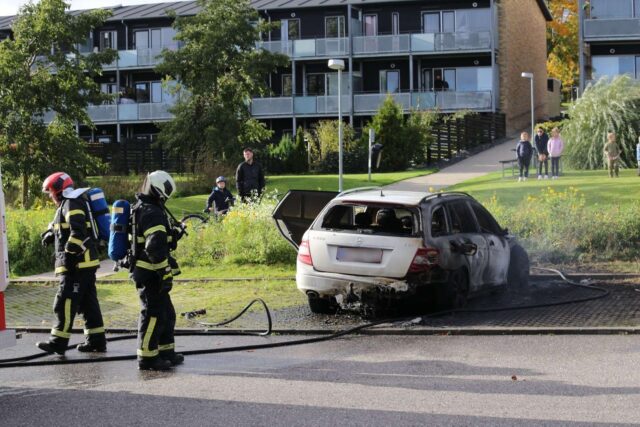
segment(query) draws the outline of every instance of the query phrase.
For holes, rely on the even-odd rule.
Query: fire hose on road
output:
[[[383,324],[407,322],[421,316],[412,315],[405,317],[386,319],[366,323],[326,335],[301,339],[267,343],[184,351],[180,353],[186,356],[193,355],[212,354],[283,347],[316,343],[332,340]],[[423,319],[458,313],[484,313],[541,308],[587,302],[607,297],[610,293],[609,290],[587,283],[580,283],[570,280],[560,271],[555,269],[538,267],[531,267],[536,270],[550,272],[559,276],[567,284],[585,289],[596,291],[596,295],[545,303],[469,309],[461,308],[440,311],[423,315]],[[48,353],[38,353],[32,355],[0,360],[0,368],[66,365],[136,360],[136,355],[107,356],[83,359],[76,359],[34,360],[51,355]],[[262,332],[251,332],[234,330],[212,331],[205,330],[182,332],[176,332],[175,336],[248,336],[269,336],[272,332],[272,315],[267,305],[262,299],[255,299],[232,318],[219,323],[198,323],[205,327],[215,327],[229,324],[241,317],[255,304],[259,303],[264,307],[268,325],[266,330]],[[107,338],[108,342],[136,339],[138,334],[133,334]],[[74,344],[67,349],[75,348]]]

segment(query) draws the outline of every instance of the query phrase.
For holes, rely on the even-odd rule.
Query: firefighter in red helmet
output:
[[[96,225],[93,221],[85,189],[74,190],[73,182],[70,176],[63,172],[56,172],[45,179],[42,189],[55,203],[57,207],[53,220],[48,230],[42,234],[42,245],[55,244],[55,274],[59,276],[60,286],[55,298],[53,307],[57,322],[52,330],[49,341],[36,343],[37,347],[47,352],[63,355],[67,349],[76,313],[82,313],[85,321],[85,342],[76,346],[80,352],[106,352],[106,343],[104,325],[95,287],[96,273],[99,263],[96,245]]]

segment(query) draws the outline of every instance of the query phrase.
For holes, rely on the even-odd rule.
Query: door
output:
[[[504,230],[498,224],[488,211],[477,202],[471,202],[471,206],[477,220],[482,235],[487,242],[488,248],[488,261],[483,280],[485,284],[499,285],[506,284],[510,257],[510,248],[505,236]]]
[[[296,40],[300,39],[300,19],[285,19],[281,21],[281,40],[283,41]]]
[[[434,34],[440,33],[441,26],[440,25],[440,12],[434,13],[423,13],[423,33]]]
[[[379,80],[380,93],[400,93],[400,72],[397,70],[381,70],[380,73],[380,82]]]
[[[450,229],[449,242],[452,248],[465,244],[474,244],[477,248],[475,254],[464,254],[459,251],[454,251],[453,257],[463,257],[467,263],[469,278],[469,283],[470,291],[475,291],[479,290],[484,282],[484,276],[488,263],[488,244],[485,238],[480,234],[476,220],[466,200],[462,199],[446,203],[449,219]]]
[[[147,49],[150,47],[149,32],[148,30],[139,30],[134,32],[134,44],[135,44],[134,48],[137,49]]]
[[[101,31],[100,34],[100,51],[103,51],[107,49],[117,49],[117,31]]]
[[[314,221],[316,217],[329,202],[337,196],[338,192],[301,190],[290,190],[277,205],[272,215],[276,223],[277,228],[283,237],[297,250],[304,234]]]
[[[377,18],[378,18],[376,14],[365,14],[364,17],[364,36],[378,36],[378,25]]]
[[[344,16],[332,16],[325,18],[325,38],[342,38],[346,37],[345,24],[345,20]]]

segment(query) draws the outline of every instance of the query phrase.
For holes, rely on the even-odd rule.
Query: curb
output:
[[[381,327],[361,330],[353,335],[394,336],[496,336],[511,335],[515,336],[530,335],[635,335],[640,334],[640,327],[557,327],[509,327],[505,328],[499,327],[427,327],[417,326],[409,328],[400,326],[395,328]],[[256,333],[263,332],[263,330],[244,329],[226,329],[222,328],[204,329],[179,328],[175,330],[176,336],[197,332],[209,332],[213,336],[217,335],[222,336],[237,333]],[[339,332],[344,329],[274,329],[272,335],[329,335]],[[49,333],[51,329],[40,327],[9,327],[17,332],[36,333]],[[106,330],[107,334],[136,334],[137,330],[115,328]],[[84,331],[75,329],[71,332],[80,334]]]

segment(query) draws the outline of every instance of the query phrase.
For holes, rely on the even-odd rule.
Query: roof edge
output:
[[[548,7],[547,3],[543,0],[537,0],[537,2],[546,20],[549,22],[553,21],[553,17]]]

